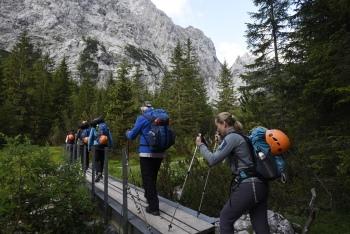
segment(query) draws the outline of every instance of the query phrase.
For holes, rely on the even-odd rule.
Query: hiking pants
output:
[[[81,159],[82,169],[84,169],[84,156],[85,158],[85,168],[86,170],[89,166],[89,152],[87,148],[88,147],[84,145],[80,145],[78,146],[79,148],[79,155]],[[84,147],[86,149],[85,156],[84,153]]]
[[[154,211],[159,211],[159,202],[156,185],[158,172],[163,158],[140,157],[140,163],[143,186],[145,191],[145,197],[148,201],[150,210],[153,212]]]
[[[250,219],[253,229],[256,234],[270,234],[270,231],[267,218],[267,202],[269,194],[269,186],[267,182],[248,182],[244,183],[240,183],[233,191],[229,199],[221,211],[220,216],[220,234],[234,234],[234,224],[245,212],[249,210]]]
[[[70,153],[70,157],[69,162],[74,162],[72,161],[77,159],[77,153],[76,149],[77,150],[75,146],[73,145],[75,144],[67,144],[67,151],[71,152]]]
[[[104,154],[105,148],[109,146],[105,145],[95,145],[95,165],[96,175],[103,172],[104,163],[105,159]]]

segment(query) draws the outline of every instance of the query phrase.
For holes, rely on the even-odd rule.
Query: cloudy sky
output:
[[[253,23],[247,12],[257,12],[257,9],[254,5],[252,0],[150,0],[155,4],[157,8],[165,12],[172,19],[175,24],[185,28],[189,26],[192,26],[199,29],[204,32],[204,34],[212,40],[215,46],[218,59],[223,62],[225,58],[229,66],[233,64],[238,55],[243,55],[247,50],[246,40],[244,36],[247,22]]]

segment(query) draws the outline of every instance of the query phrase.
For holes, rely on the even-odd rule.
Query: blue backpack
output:
[[[155,109],[152,114],[153,115],[143,114],[144,118],[145,116],[151,123],[151,128],[149,132],[148,133],[149,139],[148,146],[150,147],[151,151],[161,152],[166,150],[172,146],[175,142],[175,134],[174,130],[170,128],[169,123],[169,119],[168,115],[164,109]],[[148,138],[143,137],[146,139]]]
[[[85,128],[84,130],[83,128],[79,138],[80,140],[84,141],[85,137],[89,137],[90,132],[90,128]]]
[[[106,123],[104,122],[97,124],[96,127],[96,131],[97,137],[94,139],[100,139],[100,138],[102,135],[107,136],[108,136],[108,133],[109,129]]]
[[[286,177],[284,173],[286,169],[286,164],[283,155],[275,155],[271,153],[270,146],[266,141],[266,132],[268,129],[261,127],[257,127],[252,130],[248,136],[242,134],[238,132],[234,132],[240,135],[248,142],[252,149],[254,157],[254,161],[255,167],[254,165],[253,175],[257,176],[260,179],[264,181],[271,181],[280,177],[282,182],[286,182]],[[249,177],[248,173],[241,171],[240,175],[242,179]],[[246,165],[248,165],[241,158],[235,157],[238,159]]]

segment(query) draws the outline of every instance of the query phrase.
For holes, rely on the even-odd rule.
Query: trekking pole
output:
[[[212,167],[211,165],[210,165],[208,170],[206,179],[204,187],[202,193],[202,195],[199,207],[197,214],[197,219],[198,217],[199,216],[202,203],[206,188],[209,176],[210,171]]]
[[[208,170],[206,179],[204,187],[202,193],[202,195],[199,207],[197,214],[197,218],[198,218],[203,200],[206,189],[207,184],[209,176],[210,171],[212,167],[212,165],[210,165]],[[217,151],[216,150],[217,141],[215,141],[213,149],[213,152]]]
[[[184,183],[182,187],[182,192],[181,190],[180,195],[178,199],[179,200],[180,200],[182,196],[186,183],[188,176],[189,176],[193,161],[197,151],[198,147],[196,144],[196,147],[190,163]],[[170,228],[168,230],[169,232],[172,227],[172,223],[176,212],[178,208],[179,203],[177,201],[176,208],[173,215],[170,223],[168,227]],[[200,136],[201,136],[200,132],[199,135]]]

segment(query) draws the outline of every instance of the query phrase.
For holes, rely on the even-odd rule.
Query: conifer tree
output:
[[[103,102],[104,96],[102,92],[98,90],[97,86],[99,73],[100,71],[97,63],[92,59],[97,55],[99,42],[95,39],[88,37],[82,39],[86,42],[86,46],[80,55],[79,62],[77,69],[79,74],[80,82],[79,89],[77,96],[77,102],[75,106],[75,109],[78,115],[86,112],[87,118],[93,119],[99,115],[103,115],[103,109],[101,105]]]
[[[59,123],[63,125],[64,121],[63,115],[65,111],[69,116],[73,116],[73,105],[72,96],[74,84],[73,84],[65,55],[62,60],[55,70],[53,74],[53,78],[50,92],[51,98],[50,106],[53,113],[53,119],[57,119]],[[71,129],[76,127],[76,123],[70,123],[69,126],[60,126],[61,129],[67,131]]]
[[[199,131],[204,132],[208,131],[207,127],[208,125],[205,119],[205,112],[207,105],[207,92],[205,86],[204,79],[200,72],[198,65],[198,60],[195,49],[192,44],[192,41],[188,38],[185,46],[184,55],[184,81],[183,79],[184,87],[184,100],[186,100],[187,106],[184,106],[184,113],[187,113],[189,117],[193,122],[192,126],[185,126],[189,129],[188,133],[198,132]]]
[[[40,52],[35,50],[34,46],[32,45],[28,36],[27,31],[24,31],[19,38],[11,50],[10,54],[3,67],[3,74],[1,94],[1,99],[3,100],[3,104],[1,108],[1,122],[6,123],[3,127],[2,131],[10,136],[14,136],[18,134],[26,135],[30,136],[32,132],[32,125],[30,117],[31,113],[30,112],[29,107],[35,105],[33,102],[33,96],[35,96],[32,84],[34,79],[33,74],[33,65],[36,59],[40,57]]]
[[[145,82],[141,79],[143,74],[142,75],[142,70],[141,70],[139,65],[134,68],[136,68],[135,71],[134,75],[131,77],[133,85],[135,89],[134,89],[136,96],[137,99],[139,103],[143,102],[145,98],[147,91],[147,89],[146,82]]]
[[[134,91],[134,87],[129,75],[130,63],[129,65],[124,57],[121,62],[117,71],[117,83],[115,87],[111,87],[110,93],[107,93],[108,99],[106,105],[106,120],[111,129],[113,137],[114,145],[120,149],[126,146],[126,138],[125,136],[126,130],[131,129],[134,123],[139,112],[139,104]]]
[[[164,74],[160,87],[159,91],[157,91],[157,94],[155,100],[154,106],[159,106],[169,111],[170,111],[171,107],[170,101],[171,99],[171,95],[173,84],[174,83],[173,80],[171,73],[166,65],[164,68]]]
[[[221,67],[220,75],[220,79],[218,83],[219,95],[219,100],[217,104],[217,108],[219,113],[225,111],[230,113],[234,113],[235,107],[238,105],[236,104],[237,100],[235,96],[234,85],[234,84],[232,80],[232,74],[228,67],[226,60],[224,60],[224,62],[222,66]]]
[[[171,87],[169,91],[168,100],[170,108],[169,111],[172,121],[172,125],[177,132],[178,136],[185,136],[189,134],[197,133],[201,129],[204,114],[203,111],[206,106],[207,95],[205,90],[203,77],[200,75],[198,67],[198,61],[195,55],[195,51],[189,38],[186,44],[185,50],[181,45],[179,41],[178,41],[170,59],[171,63],[170,67],[172,69],[168,75],[166,72],[165,80],[163,86],[167,85]]]
[[[337,174],[342,176],[329,186],[340,188],[342,184],[350,183],[349,170],[350,166],[348,142],[349,142],[349,130],[350,123],[346,113],[349,113],[349,92],[350,82],[346,77],[350,76],[349,50],[350,30],[348,26],[350,7],[349,3],[345,1],[324,1],[320,0],[312,1],[306,1],[298,2],[298,10],[293,18],[293,24],[296,29],[292,34],[290,46],[288,52],[289,70],[293,78],[290,87],[289,99],[295,99],[296,110],[293,114],[299,121],[291,130],[296,133],[303,128],[303,137],[296,138],[295,142],[300,145],[299,153],[306,157],[313,170],[322,174],[327,180]],[[344,199],[342,204],[347,203]],[[348,193],[343,190],[343,194]],[[345,199],[349,201],[349,196]]]
[[[246,107],[260,105],[264,111],[260,112],[256,111],[256,119],[260,120],[263,125],[270,126],[283,127],[284,123],[284,115],[285,111],[283,97],[285,86],[285,75],[282,68],[281,57],[285,52],[285,46],[288,39],[288,29],[287,25],[289,17],[287,13],[289,6],[289,0],[254,0],[254,4],[259,7],[258,13],[249,13],[252,19],[254,19],[255,23],[247,23],[247,28],[246,35],[248,46],[253,55],[257,57],[253,64],[247,65],[248,70],[247,74],[241,75],[242,79],[246,82],[247,86],[239,88],[250,93],[248,96],[244,97],[247,103]],[[252,94],[254,98],[249,98]]]
[[[52,111],[49,104],[50,102],[50,87],[52,80],[52,76],[54,64],[53,60],[49,56],[47,53],[42,58],[37,60],[34,65],[33,77],[35,77],[33,80],[34,95],[33,99],[35,104],[30,107],[32,110],[32,121],[33,119],[32,128],[33,128],[31,138],[36,142],[45,143],[49,135],[52,124]]]

